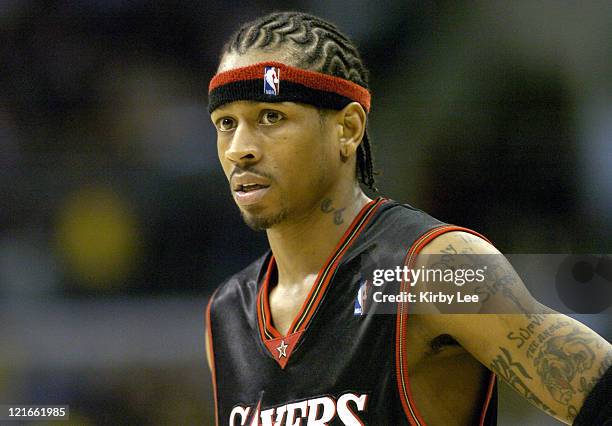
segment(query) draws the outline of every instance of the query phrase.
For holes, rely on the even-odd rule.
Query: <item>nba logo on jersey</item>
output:
[[[270,95],[278,95],[279,91],[279,87],[280,69],[276,67],[270,67],[266,66],[264,72],[264,93]]]
[[[363,280],[360,286],[355,300],[354,311],[354,316],[366,314],[366,305],[368,293],[368,280]]]

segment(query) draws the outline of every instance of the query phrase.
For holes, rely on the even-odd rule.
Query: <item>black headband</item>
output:
[[[361,86],[348,80],[325,74],[293,67],[277,62],[263,62],[244,67],[238,68],[219,73],[213,77],[209,85],[209,112],[213,111],[221,105],[239,100],[250,100],[264,102],[296,102],[309,104],[321,108],[338,110],[352,102],[358,102],[369,113],[371,96],[368,90]]]

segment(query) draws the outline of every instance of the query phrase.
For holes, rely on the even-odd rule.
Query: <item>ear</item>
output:
[[[363,138],[365,132],[367,116],[363,107],[358,102],[352,102],[339,111],[337,116],[339,127],[339,133],[340,151],[341,157],[345,160],[356,153],[357,149]]]

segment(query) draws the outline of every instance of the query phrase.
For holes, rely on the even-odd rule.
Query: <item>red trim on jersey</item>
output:
[[[211,295],[211,296],[208,302],[206,310],[206,328],[208,332],[208,336],[209,346],[210,352],[209,352],[211,364],[211,372],[212,378],[214,399],[215,413],[215,424],[219,426],[218,411],[218,398],[216,378],[216,374],[213,342],[211,322],[211,316],[210,312],[213,299],[218,289]]]
[[[326,262],[326,266],[319,272],[316,283],[324,274],[322,288],[317,289],[313,285],[307,299],[308,301],[314,292],[318,292],[314,301],[310,303],[311,307],[309,307],[305,318],[301,319],[299,314],[295,319],[290,329],[292,331],[305,329],[317,308],[334,273],[344,254],[350,247],[366,226],[382,203],[384,199],[379,197],[366,205],[355,218],[347,230],[334,250],[334,254],[331,255]]]
[[[302,333],[308,326],[322,299],[338,265],[342,257],[363,230],[386,199],[379,197],[364,206],[349,226],[338,244],[319,272],[303,304],[288,330],[287,335],[283,336],[272,324],[269,303],[269,280],[275,263],[274,256],[270,258],[264,280],[258,293],[257,310],[260,334],[264,343],[274,358],[278,362],[276,355],[266,343],[266,340],[286,338],[291,335],[299,333],[298,338],[294,342],[291,352],[297,344]]]
[[[357,102],[361,104],[368,113],[370,109],[371,95],[367,89],[355,83],[345,79],[317,72],[294,67],[278,62],[261,62],[247,66],[233,69],[216,74],[211,80],[209,84],[209,94],[215,89],[221,86],[231,83],[244,80],[261,80],[264,76],[262,67],[277,67],[281,69],[282,79],[288,81],[299,84],[312,89],[335,93]]]
[[[269,307],[267,295],[269,294],[269,283],[270,277],[275,265],[275,260],[273,256],[270,257],[263,284],[260,288],[257,300],[259,305],[258,314],[261,312],[263,315],[258,315],[258,319],[261,335],[266,337],[266,339],[270,339],[284,337],[274,327],[271,321],[271,315]]]
[[[492,372],[491,371],[490,379],[488,387],[487,392],[483,406],[480,419],[479,426],[484,426],[484,422],[486,418],[486,416],[491,399],[496,380],[496,375]]]
[[[396,372],[399,395],[406,416],[411,426],[427,426],[414,402],[409,381],[407,353],[406,347],[406,326],[408,319],[408,308],[407,303],[399,303],[396,321]],[[470,233],[479,237],[488,242],[490,241],[480,234],[470,229],[452,225],[443,225],[438,227],[431,229],[420,236],[415,241],[408,251],[404,263],[408,268],[412,268],[416,257],[425,246],[435,238],[445,233],[455,231],[462,231]],[[410,287],[409,282],[402,282],[400,291],[409,291]],[[490,400],[491,396],[487,395],[485,402],[485,412]],[[492,392],[492,385],[490,382],[488,393]]]

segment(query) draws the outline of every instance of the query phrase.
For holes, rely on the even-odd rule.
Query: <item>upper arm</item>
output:
[[[451,335],[478,360],[492,370],[525,398],[542,410],[565,422],[573,420],[592,387],[612,363],[612,350],[610,344],[587,327],[575,320],[545,307],[534,300],[508,261],[490,244],[482,239],[464,232],[449,232],[438,237],[424,247],[413,268],[440,268],[441,264],[450,269],[469,266],[486,268],[485,280],[475,286],[462,286],[461,293],[475,291],[484,296],[482,302],[476,305],[472,314],[447,313],[430,315],[426,320],[434,333]],[[445,283],[430,283],[430,285],[444,285]]]
[[[533,298],[507,259],[491,244],[478,236],[462,231],[453,231],[442,234],[427,244],[416,258],[414,269],[422,268],[456,272],[452,281],[421,280],[421,288],[431,291],[444,291],[456,295],[458,291],[462,296],[475,295],[479,297],[479,303],[454,303],[444,312],[524,314],[541,313],[555,313],[552,310],[542,305]],[[458,273],[464,271],[463,276]],[[463,278],[460,282],[459,277]]]

